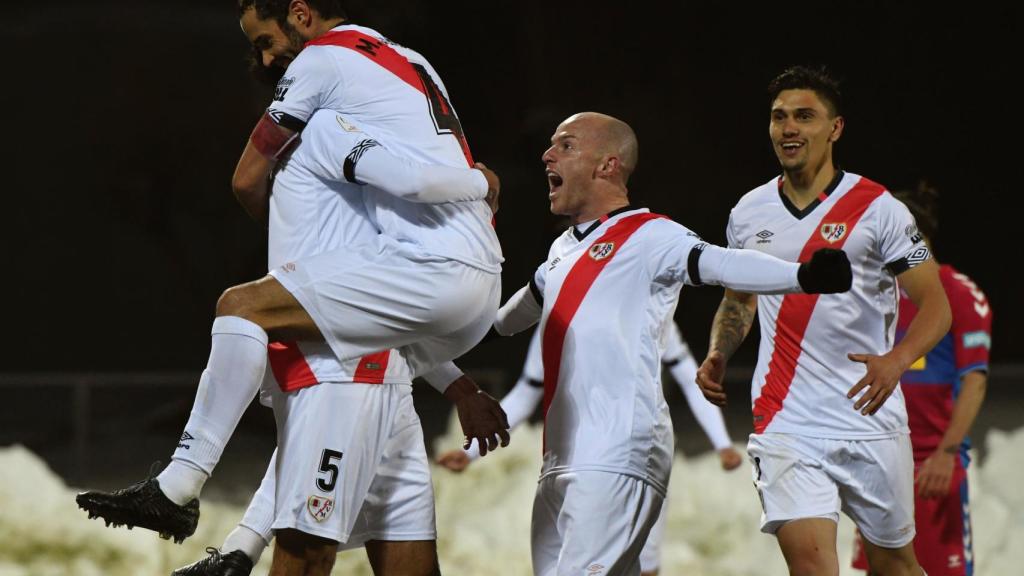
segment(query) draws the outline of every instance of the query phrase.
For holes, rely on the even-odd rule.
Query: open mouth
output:
[[[548,179],[549,185],[549,195],[554,194],[559,187],[563,184],[563,180],[561,176],[553,171],[549,170],[546,173]]]
[[[785,142],[780,145],[780,147],[785,155],[792,155],[797,153],[805,145],[801,142]]]

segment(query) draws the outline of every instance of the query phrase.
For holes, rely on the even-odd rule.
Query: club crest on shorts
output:
[[[845,222],[840,222],[838,223],[826,223],[821,226],[820,232],[822,237],[830,243],[834,243],[842,239],[845,235],[848,229]]]
[[[615,242],[607,242],[603,243],[597,243],[591,246],[587,253],[593,260],[598,261],[602,260],[611,256],[615,249]]]
[[[309,497],[307,501],[307,508],[312,517],[318,522],[322,522],[330,516],[334,508],[334,503],[333,499],[315,495]]]

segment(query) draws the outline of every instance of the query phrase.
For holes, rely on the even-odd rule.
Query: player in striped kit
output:
[[[552,243],[548,259],[538,268],[530,283],[512,296],[499,311],[494,328],[501,336],[517,333],[539,322],[544,372],[544,434],[543,465],[534,504],[531,535],[533,567],[536,575],[589,574],[596,576],[639,575],[639,553],[660,512],[671,469],[674,436],[660,382],[661,338],[676,306],[682,285],[716,284],[754,292],[836,292],[849,289],[849,264],[843,251],[822,250],[808,264],[789,263],[748,250],[729,250],[707,244],[686,228],[666,218],[629,205],[627,181],[638,160],[637,140],[631,128],[620,120],[593,112],[568,117],[556,130],[544,156],[552,213],[570,216],[572,226]]]
[[[727,361],[748,332],[757,311],[762,339],[752,385],[754,431],[747,445],[763,510],[761,530],[776,535],[792,574],[838,574],[836,527],[840,510],[852,518],[866,538],[867,555],[873,571],[883,574],[922,574],[911,547],[914,535],[912,461],[903,394],[898,386],[900,375],[943,336],[950,324],[950,310],[933,261],[908,209],[877,183],[834,167],[832,151],[844,128],[838,84],[823,71],[794,66],[770,83],[770,137],[784,174],[747,193],[731,211],[727,232],[730,247],[753,249],[794,262],[805,261],[814,250],[827,245],[849,252],[854,272],[853,288],[847,293],[825,296],[791,295],[751,295],[745,291],[727,290],[714,321],[709,352],[698,373],[698,382],[710,400],[724,403],[723,379]],[[920,311],[899,343],[894,346],[898,297],[896,278]]]
[[[727,471],[736,469],[742,462],[742,457],[733,447],[720,410],[704,398],[695,382],[697,367],[690,349],[682,338],[678,325],[673,320],[666,328],[663,341],[664,349],[661,358],[662,366],[670,372],[685,396],[691,412],[710,441],[719,458],[722,468]],[[518,424],[526,421],[539,405],[543,396],[543,368],[541,359],[540,330],[535,330],[532,336],[521,376],[511,391],[502,399],[501,404],[508,417],[510,429],[514,430]],[[668,500],[663,508],[644,545],[640,555],[641,576],[656,576],[659,570]],[[462,472],[479,457],[479,452],[472,446],[466,449],[448,451],[438,457],[438,464],[456,472]]]
[[[900,379],[906,401],[914,459],[916,486],[914,508],[917,531],[913,546],[920,563],[930,576],[969,576],[973,573],[974,561],[967,481],[970,441],[967,434],[977,415],[985,396],[991,338],[992,309],[984,293],[969,277],[947,264],[941,264],[939,275],[952,309],[952,328],[928,354],[915,361]],[[916,190],[896,192],[895,196],[906,204],[915,218],[920,232],[930,247],[937,234],[936,191],[923,183]],[[901,298],[896,338],[901,339],[918,310],[909,298]],[[859,537],[855,551],[854,567],[866,570],[868,566]]]

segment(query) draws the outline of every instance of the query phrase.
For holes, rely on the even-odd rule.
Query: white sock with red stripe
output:
[[[266,369],[268,338],[261,326],[243,318],[234,316],[223,316],[215,319],[212,330],[212,346],[207,368],[202,374],[190,418],[169,466],[158,477],[162,491],[174,502],[182,504],[198,496],[202,486],[215,467],[229,438],[260,387]],[[201,474],[188,473],[188,469],[201,472]]]

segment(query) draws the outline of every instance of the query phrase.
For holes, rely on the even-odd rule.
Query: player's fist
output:
[[[719,350],[711,350],[697,371],[696,383],[707,400],[718,406],[726,406],[727,398],[724,388],[724,377],[726,366],[726,360]]]
[[[493,214],[497,213],[499,207],[500,185],[500,181],[497,175],[493,171],[486,167],[483,163],[478,162],[474,164],[474,168],[480,171],[486,178],[488,185],[488,190],[485,199],[491,209]]]
[[[735,469],[741,465],[743,461],[741,454],[731,446],[718,451],[721,466],[724,470],[729,471]]]
[[[814,252],[809,261],[801,264],[798,271],[798,282],[805,293],[812,294],[825,293],[823,294],[838,293],[848,291],[852,285],[852,271],[850,262],[846,253],[841,250],[822,248]]]
[[[436,461],[439,465],[453,472],[462,472],[468,467],[471,461],[465,451],[461,450],[450,450],[440,455]]]

